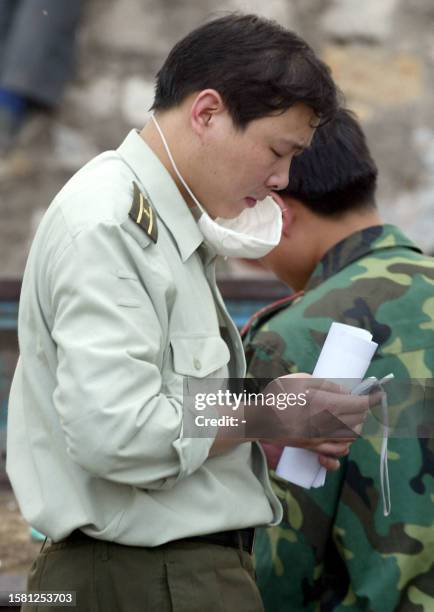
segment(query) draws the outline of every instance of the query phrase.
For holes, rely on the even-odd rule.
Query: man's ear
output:
[[[294,210],[291,204],[291,200],[289,198],[285,198],[285,199],[276,192],[272,192],[271,196],[274,200],[279,206],[282,212],[282,222],[283,220],[282,229],[282,234],[287,238],[289,233],[289,228],[292,223],[294,219]]]
[[[225,105],[219,93],[213,89],[207,89],[200,92],[193,101],[190,114],[190,120],[193,131],[200,136],[203,134],[205,129],[210,126],[216,116],[226,110]]]

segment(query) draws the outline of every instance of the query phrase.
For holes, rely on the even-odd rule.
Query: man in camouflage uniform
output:
[[[397,379],[432,378],[434,370],[434,259],[426,256],[394,226],[381,224],[374,201],[377,171],[358,123],[347,111],[341,111],[336,120],[317,131],[312,147],[292,162],[289,187],[282,193],[285,221],[282,241],[264,262],[300,294],[293,299],[281,301],[252,319],[245,338],[249,377],[274,378],[299,371],[312,372],[332,320],[368,329],[379,346],[367,375],[381,377],[392,371]],[[288,483],[272,473],[273,486],[284,507],[284,519],[280,526],[259,531],[256,547],[257,576],[267,612],[304,610],[363,611],[434,611],[433,439],[412,437],[389,439],[389,464],[392,511],[386,519],[381,502],[379,470],[381,437],[360,439],[353,444],[339,471],[327,476],[325,487],[307,490]],[[276,465],[277,451],[269,452],[270,465]]]

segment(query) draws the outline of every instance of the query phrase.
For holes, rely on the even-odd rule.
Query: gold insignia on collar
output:
[[[133,182],[134,190],[133,202],[130,210],[129,215],[145,232],[154,243],[157,243],[158,236],[157,219],[155,212],[150,202],[143,194],[140,190],[136,182]]]

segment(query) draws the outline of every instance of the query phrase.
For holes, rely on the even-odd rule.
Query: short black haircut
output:
[[[174,46],[156,77],[155,97],[152,110],[162,111],[177,107],[192,93],[211,88],[219,92],[236,127],[242,131],[250,121],[281,112],[300,102],[311,108],[322,123],[332,119],[339,105],[339,94],[328,67],[315,54],[309,45],[297,35],[274,22],[255,15],[233,13],[207,23],[194,30]]]
[[[287,188],[280,192],[282,196],[286,195],[298,200],[315,213],[325,216],[339,215],[351,210],[375,208],[375,194],[378,170],[369,150],[365,136],[354,114],[347,109],[341,108],[330,122],[316,130],[311,146],[292,160]]]

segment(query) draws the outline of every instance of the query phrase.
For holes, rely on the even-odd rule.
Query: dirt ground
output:
[[[1,486],[0,489],[0,574],[9,573],[21,573],[26,574],[31,564],[39,551],[42,543],[31,541],[29,527],[19,512],[18,506],[12,491],[9,487]]]

